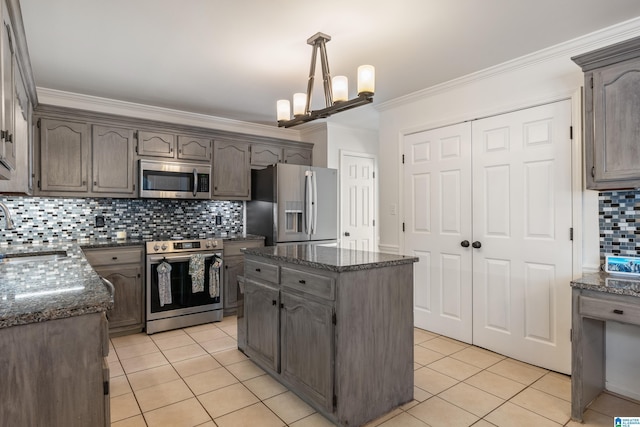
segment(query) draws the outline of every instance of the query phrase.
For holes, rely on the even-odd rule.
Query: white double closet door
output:
[[[404,182],[405,252],[420,257],[415,265],[414,292],[414,314],[416,326],[533,364],[564,373],[570,373],[570,281],[572,277],[571,204],[571,104],[568,100],[404,136]]]

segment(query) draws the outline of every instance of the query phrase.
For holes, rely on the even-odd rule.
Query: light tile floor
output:
[[[286,388],[278,383],[236,349],[236,317],[227,317],[220,322],[150,335],[143,333],[111,339],[109,361],[111,376],[111,419],[113,427],[163,426],[178,427],[202,427],[271,426],[316,427],[333,425]],[[512,427],[581,426],[570,420],[570,377],[517,361],[492,352],[416,328],[414,334],[415,388],[413,401],[368,424],[367,427],[507,426]],[[605,393],[598,398],[585,413],[585,426],[613,426],[613,416],[640,416],[640,404]]]

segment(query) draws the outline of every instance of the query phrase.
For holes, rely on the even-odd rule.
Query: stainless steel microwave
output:
[[[194,163],[147,160],[141,159],[139,163],[139,196],[143,198],[197,199],[211,199],[211,184],[212,172],[211,165]]]

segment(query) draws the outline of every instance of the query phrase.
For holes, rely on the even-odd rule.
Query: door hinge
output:
[[[570,126],[569,133],[570,133],[569,137],[570,135],[570,140],[573,140],[573,126]]]
[[[134,131],[134,138],[137,139],[138,139],[138,131]]]
[[[402,226],[402,231],[405,232],[405,224],[403,221]]]
[[[37,121],[37,127],[40,128],[41,128],[41,121],[40,117]]]
[[[376,219],[372,220],[372,224],[375,228],[375,220]]]
[[[572,226],[569,231],[569,237],[571,241],[575,240],[573,238],[574,230]]]
[[[103,384],[103,392],[105,396],[108,395],[109,395],[109,381],[104,381]]]
[[[406,163],[405,162],[405,156],[403,153],[402,158],[402,164]]]
[[[376,179],[375,178],[375,172],[372,172],[372,178]]]
[[[593,80],[593,77],[591,77],[590,80],[590,86],[592,90],[594,86]]]
[[[573,339],[572,333],[572,329],[570,329],[570,342],[572,342],[572,337]]]
[[[332,314],[332,322],[335,326],[337,323],[337,316],[335,312],[333,313]]]

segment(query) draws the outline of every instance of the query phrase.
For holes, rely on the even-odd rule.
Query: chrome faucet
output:
[[[4,213],[6,226],[7,231],[13,229],[13,224],[9,210],[6,205],[1,202],[0,203],[0,210],[1,208]]]

